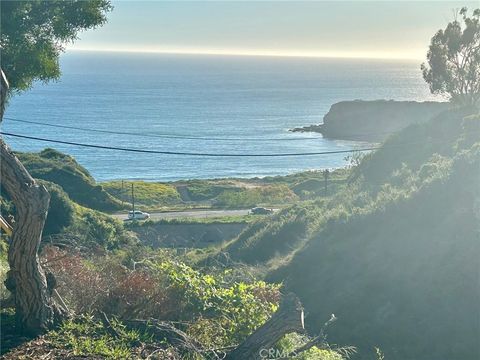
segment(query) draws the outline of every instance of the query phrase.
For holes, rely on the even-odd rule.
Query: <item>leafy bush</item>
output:
[[[50,195],[50,201],[48,213],[43,232],[43,236],[53,235],[62,232],[67,227],[71,225],[74,221],[75,210],[71,200],[61,187],[53,183],[45,181],[39,181],[39,183],[44,185],[47,189]]]
[[[74,223],[64,230],[60,237],[69,238],[73,238],[80,245],[92,249],[98,249],[102,248],[106,250],[112,250],[137,242],[136,238],[133,233],[127,231],[124,227],[122,222],[110,216],[100,212],[75,205]]]
[[[53,247],[45,248],[43,256],[48,267],[57,277],[58,290],[70,307],[80,313],[98,309],[110,314],[114,314],[122,318],[156,318],[164,320],[187,321],[188,325],[185,330],[193,337],[216,346],[224,346],[238,343],[259,326],[275,311],[279,296],[279,287],[259,281],[241,282],[229,271],[213,274],[204,274],[183,263],[160,257],[141,262],[141,267],[134,270],[127,268],[114,258],[93,257],[89,259],[85,259],[78,255],[73,255]],[[210,337],[213,331],[217,337]]]
[[[108,248],[112,248],[113,243],[115,242],[117,233],[121,231],[120,229],[121,225],[117,222],[111,220],[104,217],[99,217],[98,214],[92,214],[91,212],[87,212],[80,220],[86,225],[86,229],[85,233],[88,240],[95,241],[101,245],[105,246]]]
[[[182,318],[186,320],[192,317],[199,318],[214,319],[214,324],[217,332],[221,330],[224,335],[217,340],[224,340],[216,345],[229,345],[238,343],[266,321],[276,309],[279,298],[278,285],[269,285],[261,281],[249,283],[241,282],[233,282],[229,280],[229,271],[214,275],[201,273],[184,264],[177,262],[164,262],[156,266],[167,276],[167,284],[177,300],[179,308],[184,312]],[[189,330],[197,337],[203,337],[202,334],[206,327],[204,321],[201,327],[194,326]]]
[[[455,144],[462,135],[464,131],[463,125],[465,116],[471,114],[470,109],[453,109],[439,114],[429,122],[420,124],[411,125],[399,132],[389,137],[378,151],[373,152],[364,157],[359,165],[353,169],[352,178],[363,178],[366,186],[373,187],[377,187],[389,181],[391,175],[404,164],[409,168],[416,171],[421,166],[432,156],[436,153],[440,155],[450,157],[455,154]]]

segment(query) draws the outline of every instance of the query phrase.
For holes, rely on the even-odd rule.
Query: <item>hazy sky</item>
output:
[[[81,34],[81,40],[69,48],[87,50],[105,50],[206,53],[284,55],[356,57],[424,58],[431,36],[453,18],[453,9],[466,5],[470,8],[480,7],[480,1],[472,1],[379,1],[375,2],[365,1],[264,1],[260,2],[244,1],[198,1],[194,2],[176,1],[114,1],[114,10],[108,15],[109,21],[104,27]]]

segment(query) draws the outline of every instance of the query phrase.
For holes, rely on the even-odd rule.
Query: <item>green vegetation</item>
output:
[[[73,224],[75,213],[74,215],[75,209],[74,204],[60,186],[50,182],[40,180],[39,183],[45,186],[50,194],[50,199],[49,210],[43,232],[43,236],[58,234],[65,230],[65,228]]]
[[[480,8],[471,14],[463,7],[456,18],[432,38],[423,75],[433,93],[448,94],[455,104],[468,107],[443,112],[429,122],[414,124],[387,139],[380,149],[365,156],[353,156],[351,167],[329,173],[313,172],[260,179],[193,180],[166,184],[135,182],[137,205],[150,209],[173,207],[244,207],[277,205],[284,208],[273,216],[258,217],[211,219],[194,221],[222,225],[228,222],[249,222],[242,234],[219,249],[192,250],[180,257],[175,250],[153,249],[140,242],[129,229],[153,230],[149,226],[193,224],[191,219],[127,225],[99,211],[120,211],[130,199],[130,182],[108,182],[103,189],[73,158],[48,148],[37,154],[18,154],[27,169],[50,192],[50,208],[42,236],[43,217],[36,207],[16,214],[25,217],[16,223],[10,249],[14,267],[10,270],[7,263],[8,239],[2,235],[0,249],[1,351],[13,350],[1,359],[62,358],[124,359],[128,358],[219,359],[242,342],[278,309],[282,292],[296,292],[307,309],[309,330],[319,335],[310,349],[297,355],[295,350],[313,342],[307,335],[287,334],[274,345],[274,358],[341,360],[353,353],[353,348],[333,349],[326,344],[325,328],[336,319],[332,311],[342,319],[328,333],[333,342],[352,343],[360,347],[359,359],[478,359],[478,270],[480,207],[480,117],[478,113],[480,60]],[[3,69],[11,85],[13,94],[28,89],[37,80],[46,82],[60,77],[59,57],[67,43],[76,39],[78,32],[104,24],[112,6],[108,0],[58,1],[1,1],[2,96],[0,109],[2,118],[6,94]],[[8,161],[4,186],[22,211],[30,201],[46,212],[47,196],[41,187],[31,186],[29,176],[4,146],[1,158]],[[1,192],[2,215],[11,221],[17,210],[7,195]],[[398,130],[399,123],[413,123],[415,115],[398,120],[394,111],[388,131]],[[18,335],[43,333],[47,334],[14,349],[26,339]],[[65,303],[73,312],[69,318],[63,316],[59,305]],[[374,104],[391,108],[395,104],[380,101]],[[7,287],[12,293],[16,310],[12,306]],[[252,274],[264,274],[261,280]]]
[[[39,80],[45,82],[60,78],[60,71],[59,56],[64,50],[65,44],[75,40],[79,32],[99,26],[106,22],[106,14],[113,8],[108,0],[94,0],[86,2],[70,1],[72,2],[54,1],[45,2],[37,1],[22,1],[2,2],[0,7],[1,21],[1,32],[0,41],[2,49],[1,68],[5,73],[9,82],[12,91],[20,91],[29,89],[35,81]]]
[[[297,198],[295,194],[285,185],[268,185],[263,187],[229,190],[225,190],[216,197],[215,204],[220,207],[233,208],[246,208],[261,205],[282,204],[294,202]]]
[[[373,152],[359,160],[357,165],[352,167],[349,171],[347,186],[331,197],[301,202],[285,209],[269,218],[254,224],[229,245],[226,250],[240,260],[255,263],[273,259],[283,253],[282,248],[288,253],[293,249],[298,249],[298,245],[335,219],[347,219],[353,210],[374,208],[378,205],[375,201],[387,198],[393,192],[410,192],[412,184],[405,181],[412,176],[411,171],[419,172],[422,168],[422,174],[426,175],[428,168],[436,166],[429,163],[438,157],[451,158],[459,151],[459,146],[466,147],[473,145],[478,137],[478,117],[463,117],[471,111],[463,109],[444,112],[429,123],[412,125],[401,132],[390,137],[380,150]],[[462,140],[469,136],[468,142]]]
[[[324,171],[307,171],[284,176],[272,176],[260,178],[244,179],[193,180],[183,182],[173,183],[179,188],[184,188],[192,201],[209,201],[216,206],[239,206],[234,203],[238,201],[248,207],[258,204],[262,204],[271,205],[280,204],[284,205],[296,202],[300,199],[303,200],[310,199],[325,195],[324,186]],[[344,186],[348,173],[347,169],[338,169],[329,172],[326,196],[330,196],[335,193]]]
[[[227,253],[229,261],[242,261],[253,265],[260,264],[269,268],[268,280],[285,283],[286,288],[299,294],[310,314],[309,319],[318,330],[327,315],[333,312],[342,319],[330,332],[331,341],[354,344],[360,347],[360,359],[376,357],[375,348],[379,344],[387,359],[475,358],[477,337],[471,315],[478,313],[476,302],[478,295],[472,287],[475,281],[476,254],[480,252],[478,237],[478,212],[480,168],[480,115],[464,117],[472,111],[458,109],[443,113],[426,124],[413,125],[389,138],[378,151],[370,153],[351,169],[347,186],[332,197],[296,204],[267,219],[252,224],[222,250]],[[419,333],[428,334],[428,338],[418,337]],[[434,350],[429,339],[436,339]],[[225,256],[221,254],[215,258],[220,261]]]
[[[254,223],[240,234],[239,237],[230,243],[222,250],[226,252],[236,260],[252,264],[260,263],[271,260],[276,257],[289,254],[294,249],[298,248],[304,240],[306,236],[314,230],[322,217],[322,212],[318,207],[316,202],[307,202],[295,205],[269,217]]]
[[[163,224],[176,224],[180,225],[185,224],[220,224],[243,223],[251,223],[264,218],[269,215],[240,215],[236,216],[229,216],[207,217],[186,217],[166,219],[138,221],[131,221],[127,222],[124,226],[129,229],[133,229],[139,227],[146,227]]]
[[[45,186],[49,192],[50,198],[49,210],[43,232],[43,236],[46,236],[58,234],[62,232],[69,226],[73,224],[75,217],[75,205],[59,185],[43,180],[38,180],[39,184]],[[9,198],[7,194],[2,191],[1,196],[2,205],[1,208],[1,213],[3,217],[7,219],[11,216],[14,220],[15,208],[12,201]]]
[[[73,356],[88,356],[96,355],[105,357],[108,359],[125,359],[135,355],[139,356],[140,349],[136,349],[140,343],[151,343],[151,337],[134,330],[128,330],[120,322],[113,320],[111,325],[120,336],[117,337],[107,330],[102,322],[89,315],[83,315],[76,318],[65,321],[58,330],[50,332],[45,339],[55,348],[68,350]]]
[[[379,189],[387,183],[397,184],[403,180],[398,178],[398,171],[405,167],[412,170],[418,170],[436,154],[447,157],[453,157],[458,150],[457,143],[463,136],[472,136],[476,139],[478,135],[478,129],[475,118],[470,120],[474,122],[469,129],[465,128],[464,118],[474,111],[470,107],[445,111],[427,123],[412,125],[402,131],[391,136],[380,150],[369,154],[354,170],[351,180],[358,179],[363,187],[370,190]]]
[[[300,354],[295,355],[294,350],[307,343],[309,340],[308,336],[291,333],[280,340],[276,346],[277,354],[292,354],[288,359],[297,360],[343,360],[345,358],[342,354],[346,355],[346,358],[356,352],[350,348],[339,349],[336,351],[321,349],[314,347]]]
[[[164,341],[160,342],[156,341],[152,333],[147,330],[140,331],[130,328],[120,321],[114,318],[110,319],[108,326],[92,315],[81,315],[67,320],[57,330],[49,332],[45,337],[28,344],[28,352],[29,356],[53,356],[57,358],[89,358],[116,359],[139,358],[147,356],[161,355],[173,359],[180,357],[190,359],[215,358],[214,351],[207,351],[202,355],[193,353],[183,352]],[[347,359],[341,354],[351,354],[355,352],[350,348],[330,350],[320,349],[315,346],[299,355],[288,357],[293,360],[342,360]],[[287,354],[304,345],[311,339],[306,336],[301,336],[293,333],[285,336],[277,345],[274,350],[276,354]],[[27,354],[20,348],[7,355],[5,359],[23,358]],[[223,351],[218,351],[217,357],[224,355]]]
[[[9,293],[5,286],[4,282],[6,279],[8,270],[9,270],[8,262],[7,257],[8,247],[2,238],[0,241],[0,302],[4,301],[8,298],[9,294]]]
[[[109,359],[137,358],[141,352],[147,355],[154,351],[169,355],[173,358],[185,358],[200,359],[205,357],[165,341],[158,341],[149,327],[140,330],[132,326],[132,319],[138,317],[150,317],[166,319],[183,331],[200,347],[206,349],[219,349],[238,344],[275,311],[279,298],[278,285],[269,285],[261,281],[245,280],[245,275],[238,271],[230,270],[207,274],[199,272],[182,262],[169,260],[171,254],[149,254],[149,260],[141,262],[142,268],[134,270],[125,268],[122,263],[133,263],[141,253],[121,252],[109,260],[103,257],[94,257],[87,259],[65,253],[52,247],[43,253],[46,261],[61,256],[61,260],[51,266],[61,284],[59,289],[71,308],[84,313],[65,321],[57,330],[49,332],[45,337],[26,347],[31,356],[41,356],[50,351],[57,357],[76,356],[88,357],[99,356]],[[321,350],[314,347],[295,359],[343,360],[340,350]],[[277,346],[278,351],[286,353],[308,342],[310,338],[291,335],[286,336]],[[84,312],[88,309],[104,311],[110,319],[109,327],[96,316]],[[24,354],[21,349],[11,351],[5,359],[19,358]],[[121,315],[122,320],[116,318],[113,314]],[[96,291],[97,287],[108,291]]]
[[[164,183],[136,181],[113,181],[102,183],[103,188],[112,196],[123,201],[129,205],[132,201],[131,185],[134,184],[135,203],[138,208],[145,210],[177,210],[193,208],[247,208],[259,205],[272,206],[290,204],[298,201],[300,197],[312,196],[316,192],[323,191],[323,184],[316,186],[312,184],[313,189],[303,190],[302,185],[290,179],[279,178],[226,180],[196,180],[168,183]],[[330,192],[334,191],[337,181],[333,180],[331,184]],[[316,173],[311,172],[312,177],[317,177]],[[292,190],[296,186],[300,187]]]
[[[50,201],[49,210],[42,236],[44,240],[50,243],[60,241],[60,243],[73,241],[75,246],[84,246],[90,249],[114,249],[136,241],[135,236],[127,231],[124,227],[122,222],[111,217],[99,211],[84,207],[72,201],[66,192],[57,184],[43,180],[39,180],[39,183],[45,186],[49,192],[50,196]],[[15,216],[15,209],[12,203],[8,199],[7,195],[2,193],[2,201],[5,206],[2,206],[1,212],[3,217]]]
[[[225,190],[229,190],[233,187],[227,183],[223,183],[219,181],[202,180],[198,179],[195,179],[184,182],[179,182],[176,188],[181,188],[185,189],[188,198],[192,201],[205,201],[213,199]]]
[[[139,248],[112,253],[110,257],[94,255],[86,257],[53,247],[46,247],[41,255],[49,268],[56,276],[59,283],[58,290],[71,309],[83,313],[95,310],[118,316],[126,322],[139,318],[155,318],[174,322],[193,339],[207,348],[230,346],[240,341],[264,321],[275,310],[279,295],[277,286],[258,281],[240,279],[244,275],[228,270],[208,274],[199,272],[178,260],[172,260],[172,253],[154,252]],[[120,359],[137,355],[141,349],[140,342],[153,343],[152,334],[129,330],[120,321],[112,320],[112,325],[122,336],[114,338],[99,321],[88,315],[83,315],[78,318],[64,322],[60,329],[47,335],[47,340],[57,349],[65,349],[76,355],[103,355],[110,359]],[[165,342],[156,345],[174,352],[178,351],[172,344]]]
[[[474,10],[470,17],[467,8],[463,7],[455,16],[454,20],[448,24],[444,30],[439,30],[432,39],[427,56],[428,64],[422,64],[423,77],[430,87],[432,93],[448,95],[454,103],[464,106],[477,106],[480,99],[479,83],[480,79],[480,8]]]
[[[73,157],[48,148],[38,153],[19,153],[18,156],[26,168],[34,178],[44,180],[47,188],[52,190],[57,198],[51,200],[66,203],[64,195],[58,192],[62,189],[71,200],[85,207],[101,211],[110,212],[130,208],[132,199],[131,188],[134,184],[135,201],[137,208],[148,211],[163,210],[181,210],[195,208],[247,208],[255,206],[283,206],[305,200],[325,196],[331,196],[344,187],[348,172],[342,169],[329,172],[327,192],[326,194],[323,171],[309,171],[293,175],[248,179],[193,180],[169,183],[134,181],[111,181],[98,184],[86,169],[77,163]],[[46,231],[52,234],[60,229]],[[55,187],[54,183],[62,188]]]
[[[174,205],[181,203],[181,198],[175,187],[169,184],[139,181],[111,181],[109,182],[102,183],[103,188],[110,194],[121,201],[131,204],[132,200],[132,183],[134,187],[135,202],[138,207],[144,209],[159,209]]]
[[[451,160],[435,156],[415,173],[405,170],[401,175],[408,179],[406,184],[410,190],[387,186],[378,192],[376,200],[365,207],[353,209],[342,218],[332,220],[308,240],[307,244],[293,256],[292,260],[270,273],[269,280],[286,280],[287,287],[301,295],[307,308],[312,308],[311,319],[316,318],[318,326],[327,312],[341,313],[343,320],[330,334],[333,341],[351,342],[360,347],[366,357],[374,341],[381,346],[388,358],[401,359],[417,354],[415,358],[438,358],[446,354],[451,358],[474,358],[476,342],[470,318],[476,311],[476,293],[471,287],[475,280],[476,254],[478,254],[478,218],[474,210],[478,189],[480,151],[478,147],[469,151],[460,153]],[[418,338],[417,332],[428,334],[436,339],[443,339],[432,350],[428,342]],[[398,338],[404,339],[408,346],[399,346]],[[455,324],[447,330],[444,323]],[[325,288],[333,289],[325,294]]]
[[[44,238],[58,239],[63,236],[89,248],[97,247],[111,249],[136,241],[135,236],[128,232],[121,223],[97,211],[113,210],[123,208],[130,199],[131,183],[135,185],[136,205],[144,209],[174,209],[178,210],[195,207],[246,208],[258,205],[273,206],[284,206],[291,203],[297,203],[301,200],[325,195],[324,190],[324,174],[320,171],[311,171],[292,175],[250,179],[195,180],[175,183],[152,183],[136,181],[132,182],[128,181],[123,182],[123,192],[121,181],[113,181],[97,185],[89,172],[69,156],[52,149],[46,149],[38,153],[20,153],[19,157],[32,175],[38,179],[49,190],[51,197],[50,208],[43,234]],[[251,223],[263,218],[263,216],[222,216],[214,218],[187,218],[145,222],[128,224],[126,228],[134,230],[138,226],[153,226],[161,223],[170,224],[206,224]],[[332,195],[344,186],[349,172],[337,169],[329,174],[328,195]],[[6,218],[10,215],[15,215],[15,210],[7,195],[2,193],[2,215]],[[199,202],[192,201],[191,196],[203,200]],[[189,198],[187,202],[181,199],[181,194]]]
[[[102,211],[111,211],[123,208],[122,203],[107,193],[100,184],[98,186],[93,178],[86,169],[76,162],[74,158],[52,149],[46,149],[38,153],[21,153],[17,154],[21,162],[33,177],[54,183],[62,187],[63,189],[73,201],[83,206]]]
[[[278,285],[269,285],[261,281],[255,281],[251,283],[232,281],[231,269],[213,276],[209,274],[203,274],[182,263],[170,262],[165,262],[157,266],[161,272],[167,276],[169,288],[176,293],[180,292],[177,305],[188,314],[185,320],[198,316],[202,317],[201,323],[191,328],[190,332],[210,346],[225,346],[237,344],[267,320],[270,315],[276,310],[276,304],[278,300]]]
[[[120,248],[137,242],[135,236],[127,231],[120,220],[115,219],[110,216],[95,210],[90,209],[75,205],[75,216],[72,225],[65,229],[63,233],[56,237],[74,238],[76,244],[92,249],[103,249],[111,250]]]
[[[239,179],[191,180],[166,183],[135,181],[113,181],[102,183],[103,188],[112,196],[123,201],[127,204],[131,204],[132,199],[131,186],[134,185],[135,203],[140,209],[149,210],[177,210],[195,208],[247,208],[257,206],[283,206],[307,199],[315,198],[321,196],[331,196],[345,185],[347,171],[341,169],[330,172],[328,179],[327,193],[325,193],[324,175],[322,171],[312,171],[284,176],[247,179]]]
[[[210,204],[256,199],[290,199],[292,205],[270,216],[197,219],[179,219],[123,224],[102,213],[78,205],[57,185],[45,182],[52,194],[52,206],[67,210],[58,215],[57,231],[65,238],[74,238],[78,248],[88,249],[87,253],[74,253],[44,244],[42,257],[59,282],[58,291],[78,314],[100,309],[110,317],[116,328],[125,329],[125,337],[113,338],[98,320],[73,319],[46,338],[56,349],[80,355],[101,355],[111,359],[134,355],[140,350],[134,343],[140,337],[148,345],[151,334],[128,327],[128,319],[152,317],[175,322],[189,336],[209,348],[234,346],[266,320],[277,305],[279,284],[299,295],[309,314],[308,323],[317,332],[332,311],[341,319],[328,333],[333,342],[359,346],[359,359],[376,358],[402,359],[426,353],[429,343],[418,338],[412,328],[444,341],[429,352],[424,360],[448,354],[452,358],[471,358],[475,347],[471,329],[471,315],[476,308],[472,286],[478,249],[478,181],[480,173],[480,116],[467,116],[472,110],[456,109],[441,114],[429,123],[413,125],[390,137],[379,150],[365,156],[352,158],[352,167],[330,173],[329,193],[325,198],[323,172],[309,172],[283,177],[242,180],[208,180],[193,183],[206,194],[216,194]],[[164,224],[221,224],[247,222],[248,226],[238,237],[220,248],[210,248],[188,251],[181,258],[173,252],[154,251],[139,243],[129,230]],[[146,202],[149,192],[154,191],[156,205],[173,199],[180,202],[178,186],[190,186],[186,183],[145,184],[138,197]],[[313,349],[297,357],[301,359],[340,359],[342,355],[337,352]],[[305,340],[290,334],[277,345],[279,351],[289,351]],[[164,344],[164,351],[179,351],[173,344]],[[251,273],[264,276],[268,282],[252,279]],[[212,267],[222,262],[227,265],[223,270]],[[118,186],[113,186],[104,185],[112,193]]]
[[[108,257],[96,255],[84,256],[50,246],[42,251],[42,259],[56,276],[59,285],[58,290],[71,309],[82,315],[65,320],[59,328],[49,332],[46,336],[8,354],[5,359],[21,358],[26,350],[32,357],[41,357],[49,352],[59,358],[70,356],[92,357],[99,356],[108,359],[138,358],[141,353],[148,355],[155,351],[173,358],[189,358],[193,359],[212,358],[212,349],[218,349],[220,357],[224,348],[237,345],[266,320],[276,309],[280,297],[279,286],[252,279],[250,275],[238,269],[216,270],[206,272],[195,270],[170,252],[149,250],[145,248],[134,248],[114,252]],[[140,327],[134,325],[137,318],[149,318],[162,319],[185,333],[201,349],[207,349],[206,353],[199,353],[168,341],[156,338],[153,326]],[[301,359],[339,360],[343,359],[341,350],[322,350],[315,347],[293,359]],[[290,334],[277,344],[277,349],[285,354],[308,342],[309,337]],[[106,314],[109,324],[96,315],[99,311]]]

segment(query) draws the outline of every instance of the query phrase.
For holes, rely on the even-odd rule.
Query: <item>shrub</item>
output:
[[[74,238],[81,245],[91,249],[100,247],[106,250],[114,250],[126,245],[134,243],[137,240],[133,234],[125,230],[122,222],[98,211],[88,209],[76,206],[76,211],[74,223],[65,230],[64,236]]]
[[[144,261],[142,268],[133,270],[121,265],[118,259],[97,257],[85,259],[77,255],[73,255],[53,247],[47,247],[43,254],[44,264],[56,275],[59,293],[64,297],[66,302],[77,312],[86,312],[98,309],[108,314],[114,314],[123,318],[153,318],[176,321],[189,321],[185,329],[194,338],[206,340],[213,333],[221,337],[210,339],[211,345],[222,346],[231,345],[239,342],[259,326],[275,311],[279,296],[279,287],[259,281],[244,282],[236,280],[229,271],[213,274],[204,274],[183,263],[170,260],[156,261]]]
[[[73,223],[74,219],[74,207],[70,199],[60,186],[50,182],[44,181],[40,181],[38,182],[46,187],[50,195],[50,203],[47,217],[43,232],[44,236],[56,234],[60,233],[67,227]]]
[[[249,283],[228,281],[228,272],[214,275],[203,274],[182,263],[174,262],[165,262],[157,266],[167,277],[170,291],[173,291],[175,297],[179,302],[178,306],[182,311],[181,319],[198,318],[216,319],[214,323],[218,330],[224,334],[224,338],[219,339],[222,343],[217,345],[231,345],[239,342],[267,320],[276,309],[279,298],[279,287],[275,285],[269,285],[261,281]],[[189,331],[202,338],[203,327],[192,326]],[[208,333],[212,329],[206,329]]]

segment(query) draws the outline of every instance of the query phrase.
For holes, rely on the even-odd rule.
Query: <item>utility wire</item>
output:
[[[9,142],[13,143],[14,145],[21,146],[23,145],[23,139],[19,139],[8,136],[7,138]]]
[[[124,135],[144,137],[158,138],[184,139],[214,141],[295,141],[314,140],[318,138],[312,137],[277,138],[234,138],[228,137],[224,138],[214,137],[207,137],[167,133],[161,134],[152,134],[125,132],[108,130],[96,129],[49,123],[44,122],[27,120],[15,118],[4,117],[5,120],[16,122],[45,126],[50,127],[84,131],[91,132]],[[370,136],[387,135],[395,133],[395,131],[382,131],[384,132],[348,134],[350,136]],[[305,132],[317,133],[313,131],[307,131]]]
[[[4,117],[4,119],[11,121],[43,126],[76,130],[91,132],[111,134],[135,136],[143,137],[158,138],[183,139],[197,140],[216,141],[288,141],[311,140],[316,138],[310,137],[278,138],[230,138],[208,137],[174,134],[153,134],[137,133],[116,131],[108,130],[96,129],[72,126],[56,124],[12,118],[8,117]]]
[[[156,154],[189,156],[212,157],[290,157],[307,156],[324,155],[348,153],[370,151],[379,149],[379,147],[372,147],[350,150],[342,150],[318,152],[292,153],[262,154],[234,154],[204,153],[165,151],[140,149],[119,147],[107,146],[82,143],[49,139],[0,131],[0,135],[10,136],[13,137],[60,144],[71,145],[83,147],[130,152]]]

